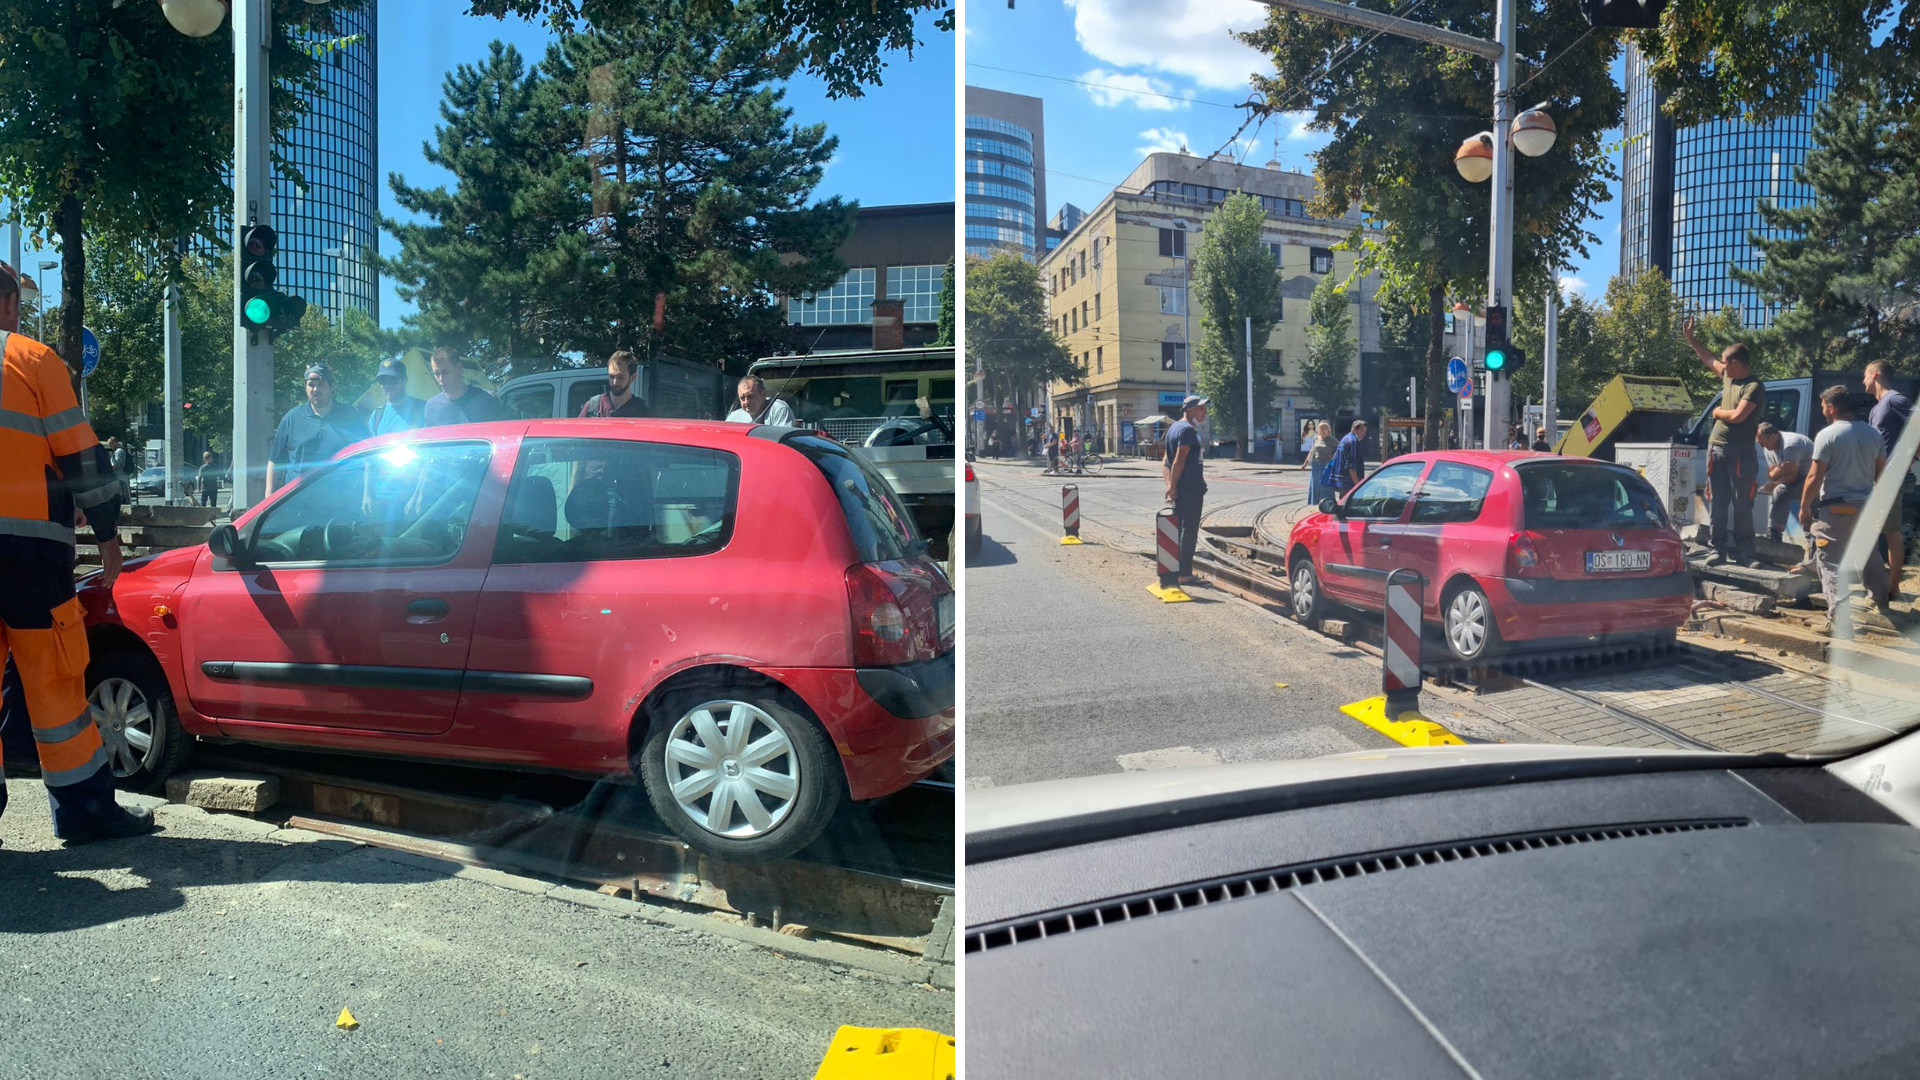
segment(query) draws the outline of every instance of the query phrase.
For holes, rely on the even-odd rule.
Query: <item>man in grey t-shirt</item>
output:
[[[1799,519],[1809,536],[1830,615],[1829,630],[1836,638],[1850,634],[1850,601],[1840,586],[1838,569],[1850,540],[1859,524],[1861,512],[1886,462],[1881,434],[1867,423],[1854,419],[1851,389],[1837,384],[1821,393],[1821,410],[1828,424],[1813,440],[1812,460],[1803,491]],[[1886,595],[1886,568],[1875,551],[1862,569],[1862,583],[1878,607]]]
[[[1768,538],[1781,541],[1791,512],[1796,511],[1800,502],[1799,495],[1813,453],[1813,439],[1795,432],[1781,430],[1771,423],[1760,423],[1755,440],[1762,451],[1765,479],[1760,490],[1770,495]]]

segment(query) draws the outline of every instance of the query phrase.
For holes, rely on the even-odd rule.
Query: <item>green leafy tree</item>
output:
[[[941,289],[939,296],[939,308],[937,332],[935,344],[949,346],[955,344],[956,294],[956,265],[954,260],[950,259],[943,274]]]
[[[1426,291],[1425,447],[1438,448],[1446,400],[1444,306],[1449,295],[1484,299],[1489,252],[1490,185],[1467,183],[1448,161],[1463,140],[1489,127],[1493,68],[1487,61],[1394,35],[1384,35],[1276,9],[1263,27],[1240,37],[1273,60],[1276,72],[1252,81],[1267,101],[1311,109],[1310,128],[1331,134],[1330,143],[1315,155],[1320,192],[1314,212],[1335,219],[1357,204],[1368,209],[1385,227],[1358,229],[1348,244],[1360,254],[1357,273],[1378,272],[1389,288]],[[1545,101],[1561,132],[1552,152],[1541,158],[1518,158],[1515,181],[1514,286],[1517,294],[1540,293],[1552,279],[1552,268],[1572,264],[1596,239],[1586,225],[1606,199],[1614,167],[1600,136],[1621,123],[1624,99],[1609,73],[1620,44],[1616,34],[1589,34],[1575,0],[1528,0],[1519,7],[1514,66],[1528,104]],[[1493,36],[1494,8],[1480,0],[1428,0],[1418,19],[1484,38]],[[1386,11],[1391,5],[1369,1],[1365,7]]]
[[[787,333],[780,297],[803,295],[830,287],[845,270],[835,251],[850,232],[857,207],[837,198],[810,199],[837,144],[822,125],[795,126],[779,82],[791,69],[770,61],[753,25],[689,0],[668,6],[679,16],[606,33],[567,35],[549,50],[534,97],[540,123],[554,125],[556,141],[585,151],[570,154],[521,192],[525,204],[555,215],[554,242],[531,266],[554,311],[562,349],[603,356],[618,348],[661,346],[693,359],[711,362],[769,352]],[[657,333],[650,325],[663,304],[664,317]]]
[[[1022,413],[1032,406],[1050,381],[1080,384],[1085,374],[1051,330],[1046,312],[1045,294],[1036,265],[1010,252],[1000,252],[987,259],[969,258],[966,273],[965,349],[967,369],[985,371],[984,399],[995,406],[1010,401]]]
[[[206,438],[215,451],[225,453],[231,450],[234,390],[233,365],[233,276],[231,255],[211,260],[190,255],[179,268],[181,307],[183,401],[192,406],[184,411],[184,427]]]
[[[1330,417],[1352,403],[1355,387],[1352,374],[1356,356],[1356,344],[1351,332],[1352,321],[1347,293],[1332,275],[1326,275],[1316,287],[1309,301],[1308,356],[1300,371],[1300,383],[1304,391]]]
[[[1256,198],[1241,192],[1229,196],[1205,223],[1194,258],[1193,289],[1201,324],[1201,336],[1194,362],[1196,385],[1212,400],[1211,411],[1216,428],[1246,433],[1258,427],[1258,410],[1265,406],[1270,386],[1263,375],[1255,389],[1255,417],[1245,416],[1247,368],[1246,319],[1252,319],[1251,337],[1256,349],[1263,348],[1271,332],[1279,294],[1279,272],[1262,237],[1266,214]]]
[[[1801,370],[1817,367],[1856,370],[1877,359],[1911,366],[1920,353],[1920,322],[1907,314],[1920,294],[1920,122],[1920,104],[1891,103],[1883,83],[1869,83],[1859,98],[1829,99],[1816,111],[1812,147],[1797,174],[1814,192],[1811,202],[1787,208],[1763,198],[1757,207],[1768,232],[1750,233],[1750,242],[1766,258],[1759,270],[1732,269],[1735,279],[1755,288],[1768,302],[1784,307],[1765,336],[1769,345],[1792,352]]]
[[[1564,297],[1557,312],[1557,405],[1564,412],[1575,416],[1613,376],[1620,373],[1614,358],[1603,343],[1601,325],[1607,309],[1581,296]],[[1544,306],[1537,298],[1524,295],[1518,298],[1510,316],[1510,338],[1530,360],[1512,379],[1512,395],[1537,401],[1543,397],[1545,355]]]
[[[106,249],[101,257],[88,262],[89,278],[84,296],[88,312],[88,324],[100,342],[101,358],[94,374],[85,380],[90,419],[102,439],[111,435],[133,444],[141,407],[161,397],[164,374],[163,280],[146,272],[140,259],[122,251]]]
[[[426,160],[455,174],[455,189],[414,187],[396,172],[388,179],[398,204],[418,218],[414,221],[383,220],[383,227],[400,241],[397,255],[381,261],[381,270],[398,280],[400,297],[418,304],[418,313],[408,319],[409,328],[434,347],[444,344],[498,374],[511,358],[515,374],[557,366],[561,345],[557,313],[550,307],[531,267],[538,255],[550,249],[564,220],[533,205],[523,195],[566,151],[555,142],[554,129],[536,124],[532,105],[537,79],[515,47],[495,41],[485,62],[458,66],[443,81],[442,123],[424,149]]]
[[[0,4],[0,191],[35,237],[36,246],[55,234],[61,254],[63,290],[57,348],[78,377],[81,331],[87,320],[87,239],[96,237],[123,252],[167,238],[199,236],[219,243],[231,239],[211,236],[219,211],[232,205],[231,189],[221,174],[232,158],[234,97],[231,23],[206,39],[189,39],[170,27],[157,3],[127,3],[123,0],[14,1]],[[335,12],[360,6],[365,0],[337,0],[329,6],[274,0],[270,61],[275,78],[270,107],[275,134],[286,132],[306,109],[318,68],[314,40],[333,41]],[[280,160],[281,171],[297,178],[297,172]]]
[[[336,401],[352,404],[371,387],[379,361],[389,355],[377,326],[367,314],[357,309],[346,309],[337,325],[330,320],[322,308],[310,306],[298,330],[279,335],[275,343],[275,415],[283,414],[306,400],[304,382],[306,366],[315,362],[326,362],[334,372]]]
[[[706,0],[692,7],[698,15],[731,9],[739,19],[753,23],[769,57],[783,64],[800,63],[826,82],[830,97],[860,96],[864,85],[879,85],[886,51],[905,50],[909,56],[921,43],[913,25],[920,12],[936,12],[935,29],[950,33],[955,27],[955,6],[945,0],[760,0],[740,3]],[[673,21],[688,9],[669,0],[469,0],[470,13],[500,17],[510,14],[543,19],[556,30],[570,30],[582,21],[605,32]]]

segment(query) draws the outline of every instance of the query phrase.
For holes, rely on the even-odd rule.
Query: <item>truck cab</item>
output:
[[[645,401],[652,417],[709,420],[723,419],[730,408],[730,381],[720,369],[664,355],[637,364],[635,392]],[[497,395],[510,414],[521,419],[576,418],[589,400],[608,389],[604,364],[586,367],[557,369],[513,378],[503,385]]]

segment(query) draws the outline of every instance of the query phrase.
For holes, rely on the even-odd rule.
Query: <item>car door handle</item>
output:
[[[450,608],[447,602],[440,598],[419,598],[409,602],[406,609],[410,616],[409,621],[416,621],[416,617],[423,617],[418,621],[428,621],[445,617],[449,614]]]

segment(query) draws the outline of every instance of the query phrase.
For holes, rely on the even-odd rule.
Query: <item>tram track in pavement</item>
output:
[[[268,774],[277,778],[281,802],[265,814],[285,817],[285,825],[444,861],[576,883],[606,894],[735,917],[744,922],[792,934],[932,957],[948,947],[954,902],[953,781],[949,772],[876,803],[845,806],[819,840],[791,858],[762,863],[731,862],[703,855],[666,832],[637,783],[291,751],[228,744],[207,746],[196,756],[195,769]]]

